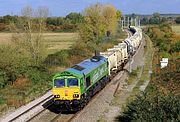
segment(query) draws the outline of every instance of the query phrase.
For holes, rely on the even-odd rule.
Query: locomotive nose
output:
[[[76,87],[77,88],[55,88],[53,89],[54,99],[57,100],[72,100],[76,99],[76,100],[80,99],[80,89]]]

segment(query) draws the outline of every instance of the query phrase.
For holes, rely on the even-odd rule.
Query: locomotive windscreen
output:
[[[65,85],[65,80],[63,79],[55,79],[54,82],[54,87],[64,87]]]
[[[74,78],[68,78],[67,81],[67,86],[69,87],[74,86],[78,86],[78,79]]]

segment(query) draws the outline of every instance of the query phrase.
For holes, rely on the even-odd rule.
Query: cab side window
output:
[[[90,86],[91,85],[90,76],[86,77],[86,88]]]
[[[84,78],[81,78],[80,82],[82,82],[80,84],[82,88],[84,85]]]

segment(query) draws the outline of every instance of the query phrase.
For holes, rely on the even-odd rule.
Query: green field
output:
[[[63,49],[67,49],[74,44],[74,43],[78,38],[78,34],[76,33],[44,33],[44,42],[46,46],[47,44],[48,53],[50,54],[58,51]],[[11,37],[12,33],[0,33],[0,44],[11,44]]]

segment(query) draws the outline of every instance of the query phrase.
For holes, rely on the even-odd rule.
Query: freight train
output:
[[[124,66],[127,62],[130,56],[132,56],[137,50],[141,43],[142,39],[142,30],[139,28],[134,26],[130,26],[129,31],[131,31],[132,35],[124,40],[123,42],[116,45],[112,48],[106,50],[108,51],[104,52],[100,52],[99,56],[97,54],[91,58],[87,59],[60,73],[57,73],[53,78],[53,84],[52,93],[53,91],[55,105],[59,105],[57,106],[62,110],[66,110],[70,111],[79,110],[83,108],[97,92],[104,88],[106,84],[110,81],[111,76],[116,72],[122,70]]]

